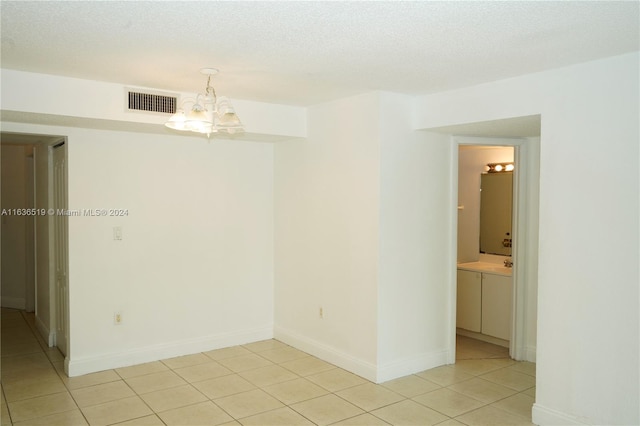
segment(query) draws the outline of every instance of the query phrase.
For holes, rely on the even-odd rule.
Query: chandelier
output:
[[[204,68],[199,71],[207,77],[207,83],[204,94],[199,93],[195,99],[187,99],[183,101],[181,107],[170,118],[164,125],[171,129],[183,131],[189,131],[204,134],[208,137],[212,134],[217,133],[226,133],[230,135],[244,131],[242,124],[235,111],[230,101],[227,97],[217,97],[215,90],[211,85],[211,77],[220,71],[214,68]],[[189,113],[185,113],[185,105],[190,105]]]

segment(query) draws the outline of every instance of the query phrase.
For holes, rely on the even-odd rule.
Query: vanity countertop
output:
[[[512,268],[506,267],[500,264],[494,263],[477,261],[477,262],[458,263],[457,266],[458,269],[467,270],[477,272],[481,272],[494,274],[508,276],[512,276]]]

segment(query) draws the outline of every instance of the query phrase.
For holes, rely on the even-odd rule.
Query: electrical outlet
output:
[[[120,311],[118,311],[114,313],[114,324],[117,325],[121,325],[123,320],[122,312]]]

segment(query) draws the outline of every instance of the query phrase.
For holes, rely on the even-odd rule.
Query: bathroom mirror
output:
[[[485,173],[481,175],[480,220],[480,253],[511,256],[512,234],[512,209],[513,187],[513,172],[502,172],[500,173]]]

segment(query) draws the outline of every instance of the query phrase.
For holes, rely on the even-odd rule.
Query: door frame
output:
[[[36,236],[35,232],[36,226],[36,217],[35,215],[27,219],[26,232],[26,245],[25,298],[25,311],[35,313],[36,307],[36,287],[37,283],[36,262]],[[35,146],[30,143],[31,150],[31,154],[25,158],[26,177],[27,203],[26,207],[30,209],[35,209]]]
[[[59,210],[68,210],[68,165],[67,139],[66,137],[48,146],[49,164],[49,209],[57,210],[53,215],[49,215],[49,245],[50,265],[49,278],[51,323],[50,328],[54,330],[55,340],[54,344],[65,355],[65,371],[66,373],[70,347],[69,338],[70,315],[69,308],[69,282],[68,277],[69,273],[68,254],[68,216],[62,216],[62,220],[66,222],[62,228],[64,235],[58,236],[56,221],[60,219]],[[62,170],[63,178],[63,188],[55,188],[58,181],[55,176],[55,153],[58,149],[63,157]],[[64,300],[60,302],[60,293],[58,287],[58,276],[60,263],[63,263],[62,268],[64,270],[65,290],[62,296]],[[62,191],[62,198],[56,203],[57,191]],[[57,258],[59,251],[62,246],[62,259]],[[65,335],[60,336],[60,329]],[[62,241],[57,240],[61,237]],[[59,326],[62,321],[62,327]]]
[[[537,301],[538,225],[538,216],[539,206],[537,192],[539,181],[539,138],[514,137],[510,138],[458,136],[452,134],[451,165],[451,220],[450,227],[452,235],[449,298],[450,312],[449,331],[449,363],[455,363],[456,350],[457,236],[458,218],[457,214],[458,196],[458,169],[459,147],[463,145],[492,146],[512,146],[514,150],[514,187],[513,210],[513,246],[512,257],[515,261],[513,268],[512,329],[510,345],[510,356],[514,359],[535,362],[535,347],[528,346],[533,320],[537,323],[536,312],[528,308],[532,300]]]

